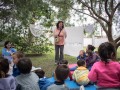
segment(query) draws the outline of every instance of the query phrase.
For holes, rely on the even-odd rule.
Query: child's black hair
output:
[[[94,51],[95,47],[93,45],[89,45],[87,46],[88,50],[90,50]]]
[[[64,80],[68,77],[70,69],[69,71],[69,69],[67,65],[61,64],[62,65],[58,65],[55,70],[55,74],[57,79],[58,80],[62,82],[64,82]]]
[[[36,70],[35,71],[35,72],[38,76],[39,78],[43,78],[45,74],[45,73],[42,69],[38,69]]]
[[[27,74],[31,72],[32,67],[32,63],[30,59],[25,57],[20,59],[19,60],[17,64],[17,66],[20,72],[24,74]]]
[[[92,50],[87,50],[86,54],[88,54],[88,56],[93,56],[93,54]]]
[[[8,59],[1,58],[0,61],[0,78],[2,78],[6,77],[7,74],[9,70],[9,64]]]
[[[77,63],[78,66],[84,66],[85,65],[85,61],[83,60],[78,60]]]
[[[106,43],[103,43],[99,46],[98,51],[99,56],[100,56],[102,61],[105,61],[105,63],[108,63],[109,59],[115,59],[116,57],[116,55],[114,45],[108,42],[104,42]]]

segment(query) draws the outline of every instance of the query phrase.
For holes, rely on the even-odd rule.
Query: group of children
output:
[[[19,52],[15,52],[12,54],[13,60],[14,65],[13,66],[12,75],[8,74],[10,64],[8,59],[4,58],[1,58],[0,61],[0,90],[69,90],[65,83],[65,80],[70,77],[71,79],[69,80],[73,80],[79,85],[88,85],[89,83],[93,83],[95,84],[97,89],[100,90],[120,90],[120,64],[115,60],[116,55],[114,47],[111,43],[105,42],[100,45],[98,49],[99,56],[93,52],[94,48],[93,46],[88,46],[86,54],[82,52],[84,52],[85,51],[80,52],[80,56],[78,57],[77,66],[74,71],[73,75],[71,75],[70,70],[71,70],[68,66],[68,62],[69,61],[65,60],[60,61],[55,70],[54,75],[55,79],[56,79],[54,83],[49,81],[45,76],[45,72],[41,69],[36,69],[38,70],[31,71],[32,67],[32,63],[30,59],[25,57],[25,56],[23,53]],[[97,59],[99,58],[100,60]]]
[[[100,45],[98,49],[98,53],[93,52],[91,53],[94,49],[92,46],[88,46],[87,52],[86,53],[88,54],[88,58],[87,56],[86,58],[84,54],[81,55],[85,57],[85,59],[81,58],[84,60],[78,60],[77,63],[78,67],[77,68],[74,72],[73,74],[73,78],[78,84],[83,85],[87,85],[89,83],[93,83],[95,84],[97,89],[100,90],[120,90],[120,64],[116,59],[116,52],[113,44],[109,43],[110,42],[105,42]],[[91,51],[90,52],[90,47],[91,47]]]
[[[36,71],[31,71],[32,67],[32,63],[30,59],[25,57],[24,56],[21,52],[15,52],[13,55],[13,60],[14,58],[13,63],[14,63],[13,70],[13,74],[11,75],[8,74],[9,68],[9,63],[7,59],[1,58],[0,61],[0,90],[56,90],[58,88],[67,88],[64,90],[68,90],[68,88],[64,85],[62,84],[64,84],[64,80],[68,77],[69,71],[69,67],[68,69],[67,65],[58,65],[55,70],[54,77],[55,75],[56,79],[55,83],[53,83],[47,80],[46,76],[45,78],[45,73],[42,69],[34,70]],[[46,87],[51,86],[48,88]]]

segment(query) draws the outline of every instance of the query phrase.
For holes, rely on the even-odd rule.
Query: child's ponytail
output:
[[[102,58],[100,59],[106,63],[110,62],[108,61],[112,59],[116,56],[115,53],[115,49],[113,45],[114,44],[112,44],[108,42],[104,42],[106,43],[102,43],[99,47],[98,50],[99,56]]]

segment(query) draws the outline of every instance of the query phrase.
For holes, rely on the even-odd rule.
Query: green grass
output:
[[[120,61],[120,48],[118,48],[117,53],[117,59],[118,57]]]
[[[53,52],[49,53],[51,52],[48,53],[43,55],[39,57],[31,57],[33,65],[36,67],[41,67],[45,72],[47,77],[51,77],[51,76],[55,69],[56,65],[55,64],[54,57],[54,53]],[[68,60],[69,63],[75,63],[76,61],[76,57],[68,56],[69,55],[64,55],[64,59]]]
[[[0,47],[0,54],[2,54],[2,48],[4,47]]]

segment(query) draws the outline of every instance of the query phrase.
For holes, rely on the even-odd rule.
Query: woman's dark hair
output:
[[[64,24],[63,21],[58,21],[56,25],[57,29],[59,29],[59,23],[62,23],[62,30],[64,28]]]
[[[0,78],[2,78],[6,77],[7,74],[9,70],[9,63],[7,59],[1,58],[0,61]]]
[[[89,45],[87,46],[88,50],[90,50],[94,51],[95,47],[93,45]]]
[[[84,66],[85,65],[85,61],[83,60],[78,60],[77,63],[78,66]]]
[[[70,69],[69,71],[69,69],[67,65],[61,65],[63,64],[59,65],[58,65],[55,70],[55,72],[57,80],[59,80],[63,82],[64,82],[64,80],[68,77]]]
[[[45,74],[45,73],[42,69],[38,69],[36,70],[35,71],[35,72],[38,76],[39,78],[43,78]]]
[[[5,41],[4,46],[6,48],[8,47],[6,45],[11,42],[9,41]]]
[[[25,57],[20,59],[19,60],[17,64],[17,66],[20,72],[24,74],[26,74],[30,73],[30,72],[32,68],[32,63],[30,59]]]
[[[114,44],[108,43],[110,42],[106,42],[104,43],[103,43],[99,46],[98,51],[99,56],[100,56],[102,61],[105,61],[106,64],[109,60],[110,59],[115,59],[116,57],[115,49],[113,45]]]
[[[88,54],[88,56],[93,56],[93,54],[92,50],[87,50],[86,54]]]

